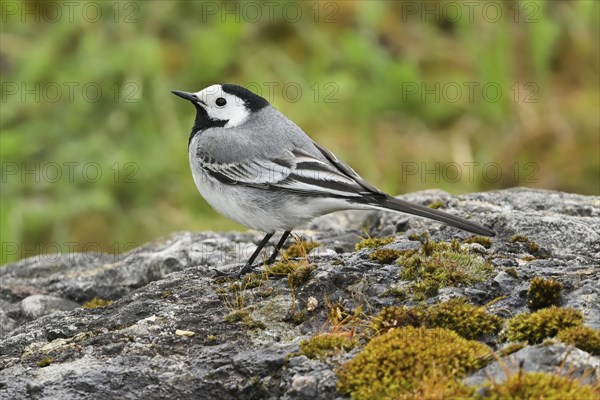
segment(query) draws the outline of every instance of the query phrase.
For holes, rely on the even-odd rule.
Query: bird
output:
[[[495,236],[494,230],[474,222],[428,207],[395,198],[383,192],[368,182],[326,148],[315,142],[297,125],[271,105],[269,101],[240,85],[226,83],[211,85],[197,92],[172,90],[172,93],[192,103],[197,111],[188,143],[188,153],[193,179],[200,194],[217,212],[251,229],[266,233],[256,249],[239,271],[238,277],[254,269],[254,261],[277,230],[283,232],[266,264],[272,264],[294,228],[317,217],[336,211],[352,209],[392,211],[411,214],[435,220],[478,235]]]

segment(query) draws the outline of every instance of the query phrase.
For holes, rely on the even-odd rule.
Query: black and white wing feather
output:
[[[349,198],[360,198],[375,191],[379,193],[377,189],[363,180],[349,167],[341,162],[330,152],[315,144],[321,153],[325,156],[325,160],[320,159],[311,154],[300,149],[295,149],[289,152],[288,157],[273,159],[247,159],[234,163],[219,163],[209,155],[201,151],[197,152],[197,159],[200,165],[207,174],[222,183],[232,185],[240,185],[257,188],[266,189],[274,188],[303,195],[318,196],[329,196]]]

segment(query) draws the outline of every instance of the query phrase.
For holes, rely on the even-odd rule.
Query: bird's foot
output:
[[[271,257],[262,264],[251,264],[247,263],[241,266],[237,272],[233,272],[220,270],[216,270],[217,276],[222,277],[227,277],[239,279],[248,274],[258,270],[259,267],[263,266],[267,266],[273,264],[277,258]]]
[[[236,279],[241,277],[252,271],[252,270],[258,266],[245,264],[241,266],[239,264],[235,265],[230,265],[213,268],[212,270],[216,277],[221,278],[234,278]]]
[[[240,278],[258,268],[258,265],[257,265],[246,263],[241,267],[237,273],[233,273],[231,276],[239,279]]]
[[[231,276],[236,278],[240,278],[247,274],[251,273],[258,270],[261,266],[268,266],[272,264],[276,261],[274,258],[272,260],[271,258],[261,264],[249,264],[247,263],[242,266],[237,273],[234,273],[229,276]]]

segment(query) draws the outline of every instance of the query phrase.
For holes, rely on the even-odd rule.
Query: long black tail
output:
[[[479,224],[428,207],[408,202],[388,196],[384,198],[378,198],[374,201],[366,201],[364,202],[379,209],[385,209],[407,213],[431,219],[442,222],[454,227],[473,233],[486,236],[495,236],[495,231]]]

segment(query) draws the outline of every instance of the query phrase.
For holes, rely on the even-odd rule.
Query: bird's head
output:
[[[196,107],[197,113],[193,131],[197,132],[208,128],[215,127],[233,128],[242,125],[252,114],[269,105],[267,100],[238,85],[230,84],[215,84],[195,93],[173,90],[172,93],[191,102]]]

